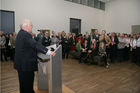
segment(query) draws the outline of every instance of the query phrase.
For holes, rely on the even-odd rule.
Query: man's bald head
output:
[[[20,27],[21,25],[21,29],[22,29],[30,33],[32,32],[32,22],[28,19],[24,19],[21,23]]]

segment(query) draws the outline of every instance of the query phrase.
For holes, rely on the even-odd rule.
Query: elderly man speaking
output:
[[[15,52],[15,57],[14,68],[16,69],[18,73],[20,89],[20,93],[35,93],[33,89],[34,76],[34,72],[37,71],[37,52],[39,52],[43,53],[47,55],[50,55],[55,56],[55,53],[49,50],[39,43],[38,43],[33,39],[31,34],[32,32],[32,22],[30,20],[26,19],[24,19],[21,24],[21,29],[18,33],[17,38],[16,36]]]

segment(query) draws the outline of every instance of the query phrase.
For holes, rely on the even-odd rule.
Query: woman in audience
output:
[[[15,53],[15,49],[16,37],[16,32],[14,32],[12,37],[12,35],[10,35],[11,50],[11,54],[12,52],[11,57],[11,58],[14,62]]]
[[[111,47],[110,46],[111,42],[110,37],[106,35],[106,31],[104,30],[102,30],[101,35],[99,38],[99,42],[104,42],[104,43],[106,47],[107,58],[110,58],[111,54],[110,56],[111,51]]]
[[[70,42],[71,40],[71,51],[74,51],[76,47],[76,38],[75,33],[72,33],[72,36]]]
[[[81,52],[82,47],[81,46],[80,41],[81,43],[81,41],[80,38],[76,44],[76,52]]]
[[[88,42],[88,40],[86,38],[84,42],[81,46],[82,46],[82,50],[80,58],[80,62],[84,61],[85,63],[87,56],[85,55],[87,55],[89,47]]]
[[[7,44],[9,44],[9,40],[10,38],[8,33],[5,35],[6,39],[6,45],[5,43],[6,50],[6,54],[8,60],[8,57],[10,57],[10,46]]]
[[[98,55],[98,49],[96,45],[96,40],[94,39],[92,39],[92,41],[88,50],[88,58],[87,59],[89,64],[93,64],[94,62],[94,60],[97,60],[93,58]]]
[[[65,53],[66,47],[67,45],[66,46],[67,39],[66,38],[66,34],[63,30],[62,35],[62,57],[65,58]]]
[[[6,39],[2,31],[0,31],[0,48],[1,52],[0,50],[1,54],[1,61],[3,61],[3,55],[5,59],[5,61],[7,61],[6,48],[5,50]]]
[[[76,38],[76,42],[78,42],[79,38],[81,42],[79,43],[82,45],[84,41],[84,39],[82,35],[83,34],[78,34],[80,35]]]
[[[71,39],[70,34],[67,34],[66,36],[65,45],[64,47],[66,48],[64,48],[65,50],[64,54],[65,52],[64,57],[65,58],[67,58],[68,60],[70,49],[70,37]]]
[[[56,45],[58,46],[59,45],[59,41],[57,37],[56,38],[56,33],[54,31],[53,36],[51,39],[51,45],[57,44]]]
[[[61,32],[58,32],[58,36],[59,44],[62,44],[62,37]]]
[[[105,43],[101,41],[99,47],[99,54],[101,57],[101,61],[103,61],[106,68],[108,68],[109,67],[107,61],[106,48]]]
[[[76,46],[75,51],[72,51],[72,55],[75,56],[73,57],[79,59],[81,54],[81,46],[80,41],[81,43],[80,38],[79,40],[76,44]]]

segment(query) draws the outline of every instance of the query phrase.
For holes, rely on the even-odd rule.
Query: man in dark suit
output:
[[[97,29],[96,29],[94,34],[93,35],[93,39],[95,39],[96,40],[97,48],[99,48],[99,40],[100,34],[99,34]]]
[[[115,33],[113,32],[112,32],[110,37],[111,41],[111,46],[110,44],[111,48],[111,52],[110,56],[111,62],[114,62],[115,60],[115,58],[117,55],[116,56],[117,52],[117,46],[119,42],[117,37]]]
[[[42,40],[42,43],[45,47],[50,46],[51,40],[48,32],[46,30],[45,35]]]
[[[21,24],[21,29],[18,34],[16,38],[15,51],[15,58],[14,67],[17,71],[18,73],[20,89],[20,93],[35,93],[33,89],[34,75],[34,71],[37,71],[37,52],[39,52],[49,55],[55,56],[55,53],[45,48],[44,46],[37,42],[33,39],[31,34],[32,32],[32,22],[30,20],[26,19],[25,18]]]

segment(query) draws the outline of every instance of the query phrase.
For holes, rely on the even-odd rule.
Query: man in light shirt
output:
[[[138,36],[138,38],[136,42],[136,48],[137,60],[137,64],[140,65],[140,33],[136,36]]]
[[[136,41],[136,35],[133,35],[133,37],[130,42],[131,49],[130,47],[131,55],[131,61],[135,63],[136,63],[136,58],[137,60],[136,55],[136,43],[137,39]]]

